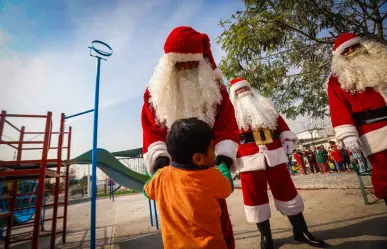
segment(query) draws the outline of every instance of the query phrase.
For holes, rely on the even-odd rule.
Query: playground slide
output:
[[[101,169],[106,175],[119,184],[125,187],[136,190],[142,191],[143,187],[145,183],[149,177],[145,175],[136,172],[129,169],[113,156],[111,153],[104,149],[98,147],[97,152],[97,167]],[[91,150],[87,152],[71,160],[70,159],[70,164],[92,164],[92,152]]]

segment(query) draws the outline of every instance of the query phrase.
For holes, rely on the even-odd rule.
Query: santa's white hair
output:
[[[236,95],[235,91],[231,93],[231,98],[230,98],[235,110],[236,118],[240,131],[246,131],[250,129],[264,128],[268,128],[272,130],[275,130],[277,126],[277,119],[279,115],[272,101],[265,97],[260,94],[257,89],[251,88],[250,87],[250,91],[243,92],[238,95]]]
[[[387,46],[383,45],[382,43],[370,40],[363,40],[360,44],[361,48],[346,56],[340,54],[333,56],[332,63],[332,74],[337,77],[343,90],[353,93],[364,91],[367,87],[371,87],[378,91],[383,91],[387,86]]]
[[[178,119],[196,117],[213,126],[215,121],[217,106],[222,100],[219,83],[215,79],[215,73],[206,59],[200,60],[197,68],[178,71],[175,67],[176,62],[169,60],[167,56],[163,56],[156,67],[148,88],[150,95],[150,102],[155,111],[157,123],[169,127]]]

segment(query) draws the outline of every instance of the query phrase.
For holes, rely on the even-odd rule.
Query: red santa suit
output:
[[[298,140],[296,135],[291,131],[286,123],[283,119],[276,111],[272,103],[267,99],[262,96],[254,89],[250,89],[253,95],[245,96],[240,100],[235,91],[243,87],[250,87],[246,80],[238,78],[231,81],[230,93],[232,102],[234,106],[240,131],[240,143],[237,156],[238,168],[240,175],[242,187],[246,217],[249,222],[258,223],[268,220],[271,216],[267,188],[268,183],[274,197],[275,207],[284,215],[295,215],[303,211],[304,205],[302,198],[299,196],[287,169],[288,158],[284,149],[283,144],[285,140],[295,144]],[[266,132],[259,134],[267,137],[271,136],[271,142],[257,146],[257,137],[258,135],[254,136],[253,131],[261,128],[267,128]],[[256,113],[252,110],[258,109]],[[251,98],[251,102],[246,98]],[[245,105],[242,101],[246,101]]]
[[[144,103],[142,111],[143,143],[143,154],[145,163],[150,175],[154,174],[156,160],[161,157],[166,157],[171,159],[168,153],[165,141],[168,129],[175,120],[182,118],[197,117],[205,121],[213,127],[214,133],[215,154],[225,156],[233,160],[232,168],[236,167],[236,157],[239,139],[238,127],[235,119],[234,110],[229,98],[226,87],[218,80],[220,75],[211,53],[209,39],[207,35],[198,32],[189,27],[178,27],[171,32],[164,45],[165,54],[161,58],[149,85],[144,94]],[[231,223],[229,217],[225,200],[220,200],[222,212],[222,228],[224,236],[229,248],[235,248]],[[192,77],[183,72],[176,71],[177,62],[193,62],[199,61],[198,71],[193,72],[194,80],[190,81]],[[187,82],[178,77],[186,77]]]
[[[373,167],[372,180],[376,197],[386,199],[387,197],[387,109],[386,105],[387,97],[387,48],[381,44],[371,41],[365,41],[352,34],[346,33],[339,36],[335,43],[334,47],[332,65],[332,73],[329,78],[328,83],[328,95],[332,125],[335,131],[337,140],[345,144],[348,137],[358,138],[358,144],[361,149]],[[358,45],[357,50],[348,56],[343,55],[349,48],[353,48],[354,45]]]

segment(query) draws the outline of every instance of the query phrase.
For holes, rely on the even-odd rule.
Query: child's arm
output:
[[[230,172],[228,168],[224,163],[223,165],[223,163],[218,166],[218,170],[220,171],[222,175],[218,180],[218,181],[213,182],[215,183],[215,187],[219,189],[218,194],[219,192],[219,198],[227,198],[234,190],[234,183],[231,176]]]
[[[145,184],[144,183],[143,191],[142,191],[145,196],[149,199],[155,200],[155,191],[157,188],[157,181],[160,174],[159,174],[161,170],[158,170],[153,176],[149,178]]]

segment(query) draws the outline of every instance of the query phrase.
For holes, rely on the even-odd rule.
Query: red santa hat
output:
[[[213,57],[210,47],[210,39],[206,34],[200,33],[195,30],[191,27],[185,26],[181,26],[176,28],[170,33],[165,42],[164,47],[165,54],[169,60],[176,62],[198,61],[205,58],[209,61],[217,79],[222,78],[222,72],[217,66]]]
[[[249,82],[242,78],[236,78],[230,81],[230,88],[229,86],[230,92],[231,94],[235,94],[235,91],[243,87],[249,87],[250,89],[250,85]]]
[[[343,33],[336,39],[333,50],[333,55],[339,55],[343,53],[345,49],[361,42],[361,38],[353,34],[349,33]]]

